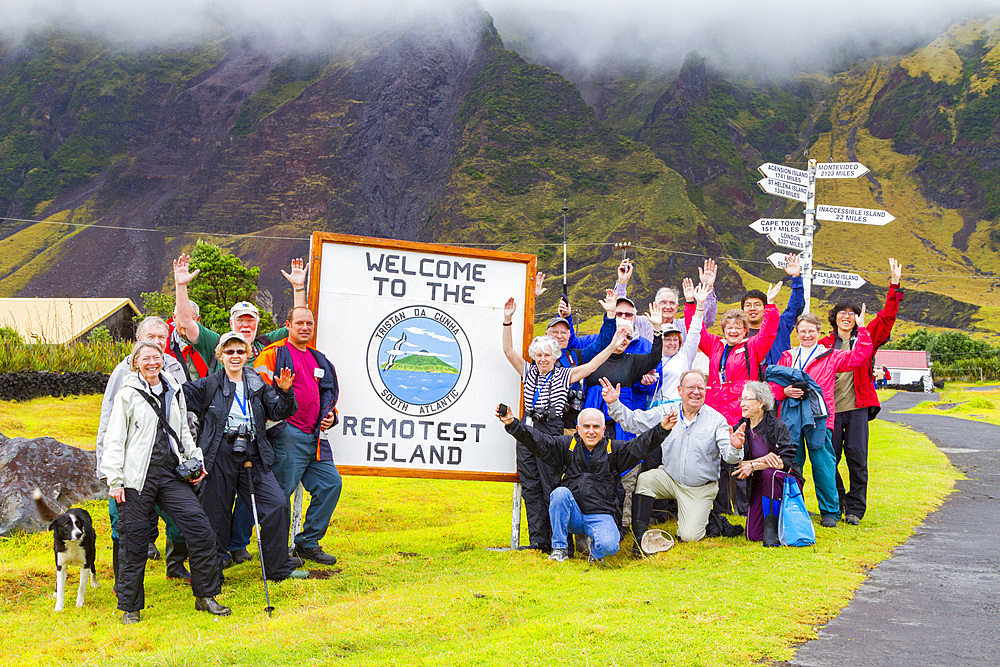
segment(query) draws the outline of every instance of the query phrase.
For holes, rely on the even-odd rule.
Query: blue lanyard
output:
[[[720,364],[720,383],[725,385],[726,381],[726,371],[725,369],[728,356],[732,348],[728,344],[724,344],[724,349],[721,357]]]
[[[241,402],[238,391],[234,390],[234,398],[244,417],[247,417],[247,407],[248,399],[246,398]]]
[[[551,379],[554,372],[554,369],[547,374],[543,383],[539,383],[536,379],[536,386],[534,392],[532,404],[532,409],[534,409],[537,405],[541,390]]]
[[[805,363],[802,363],[801,358],[801,353],[802,349],[800,345],[799,354],[797,357],[797,363],[800,370],[804,372],[805,367],[806,367],[815,353],[819,346],[817,343],[807,357]]]

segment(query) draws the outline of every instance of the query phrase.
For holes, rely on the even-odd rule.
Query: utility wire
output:
[[[40,220],[0,216],[0,220],[13,222],[62,226],[86,227],[112,230],[163,233],[162,230],[126,226],[89,223],[62,222],[50,220]],[[277,236],[248,233],[241,234],[216,232],[180,230],[178,234],[197,235],[224,238],[249,238],[271,240],[310,241],[310,236]],[[526,247],[551,247],[563,245],[558,242],[531,243],[518,241],[518,242],[467,243],[463,242],[431,242],[432,245],[460,245],[470,247],[501,247],[505,246]],[[907,277],[947,278],[988,281],[995,282],[1000,281],[1000,276],[979,276],[966,274],[914,273],[906,273]],[[689,252],[660,247],[640,246],[631,246],[636,249],[702,258],[709,258],[707,254]],[[772,266],[768,261],[735,258],[730,256],[714,258],[741,265],[746,264]],[[593,242],[589,243],[567,243],[572,247],[588,247],[615,246],[615,242]],[[865,270],[865,275],[888,275],[889,271]],[[816,269],[841,271],[846,269],[813,265]]]

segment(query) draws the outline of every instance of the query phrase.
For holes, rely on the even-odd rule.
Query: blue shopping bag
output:
[[[801,547],[815,544],[815,534],[813,524],[805,505],[802,491],[796,479],[791,475],[787,475],[784,480],[783,487],[783,496],[780,507],[778,532],[780,544],[787,546]]]

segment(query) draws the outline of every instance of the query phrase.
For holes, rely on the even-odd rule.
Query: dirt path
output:
[[[892,414],[928,399],[926,394],[898,393],[885,402],[880,418],[910,426],[926,434],[968,478],[958,482],[956,491],[916,529],[914,535],[896,550],[893,556],[873,570],[848,607],[819,631],[819,638],[803,645],[787,665],[808,666],[879,665],[994,665],[1000,636],[1000,434],[1000,427],[945,416]]]

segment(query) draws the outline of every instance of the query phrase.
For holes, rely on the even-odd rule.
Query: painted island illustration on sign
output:
[[[369,377],[373,388],[382,401],[399,412],[410,415],[431,415],[445,410],[459,400],[468,385],[473,365],[472,352],[468,338],[463,329],[451,315],[434,307],[421,305],[401,308],[384,316],[376,326],[370,339],[366,358]]]

